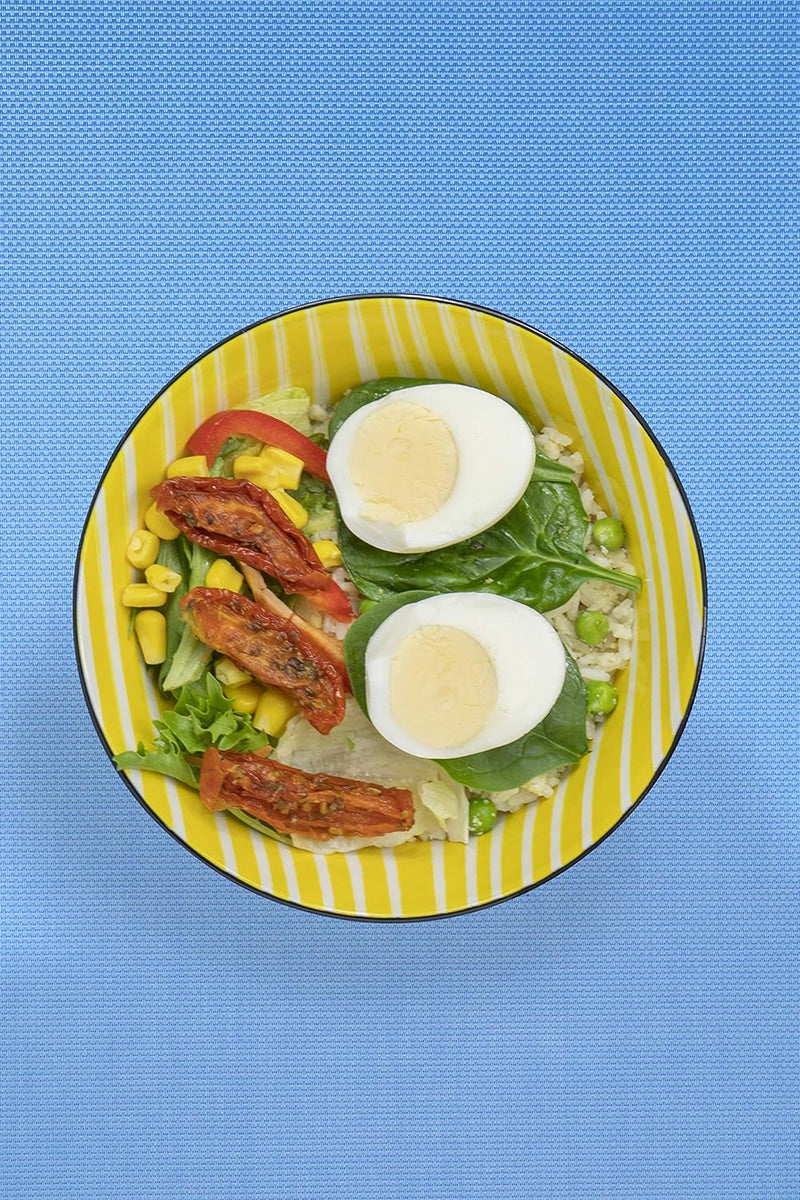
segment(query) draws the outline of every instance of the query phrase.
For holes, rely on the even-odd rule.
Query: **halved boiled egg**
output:
[[[454,544],[495,524],[515,505],[529,484],[535,463],[535,444],[528,423],[509,403],[480,389],[453,383],[434,383],[398,390],[357,410],[338,428],[328,452],[327,465],[343,521],[354,534],[372,546],[395,553],[420,552]]]
[[[385,619],[368,641],[364,662],[368,716],[375,727],[391,744],[410,754],[426,758],[456,758],[508,744],[537,726],[553,707],[564,685],[566,667],[565,650],[555,630],[541,614],[513,600],[487,593],[454,593],[422,599],[397,609]]]

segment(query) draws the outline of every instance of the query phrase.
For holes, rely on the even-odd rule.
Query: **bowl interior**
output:
[[[112,754],[150,740],[160,700],[141,661],[119,598],[132,573],[124,556],[129,533],[140,521],[149,493],[199,422],[211,413],[288,384],[303,386],[315,397],[334,398],[358,382],[385,375],[449,378],[484,388],[512,400],[537,427],[548,423],[573,436],[585,459],[587,478],[604,507],[626,520],[631,556],[646,583],[637,603],[637,624],[630,667],[618,677],[620,704],[581,764],[570,772],[554,796],[501,818],[493,831],[466,846],[436,842],[326,856],[293,849],[267,839],[226,814],[208,814],[193,791],[153,774],[129,772],[127,782],[156,818],[196,853],[240,882],[279,899],[330,913],[384,918],[438,916],[499,900],[547,879],[604,837],[643,795],[673,747],[692,701],[702,653],[704,614],[702,556],[688,509],[668,462],[633,410],[587,365],[540,334],[500,315],[451,302],[422,298],[364,297],[326,302],[280,315],[237,335],[204,355],[175,379],[142,414],[111,461],[91,509],[80,550],[76,586],[76,637],[85,690],[100,734]]]

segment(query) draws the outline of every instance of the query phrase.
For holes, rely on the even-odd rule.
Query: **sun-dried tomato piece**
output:
[[[220,752],[212,746],[203,756],[199,784],[200,798],[210,811],[239,808],[269,825],[280,834],[300,834],[308,838],[322,840],[340,836],[372,838],[390,833],[410,830],[414,821],[413,794],[408,790],[321,774],[311,774],[253,753]]]
[[[300,712],[316,730],[326,734],[344,718],[346,677],[340,663],[327,653],[320,643],[311,639],[293,622],[236,593],[217,588],[194,588],[181,601],[181,611],[196,637],[212,649],[224,654],[259,682],[282,689],[292,696]]]
[[[291,521],[268,491],[246,480],[200,477],[178,477],[164,481],[150,491],[158,507],[189,539],[221,555],[233,557],[268,574],[277,580],[288,593],[306,595],[316,607],[343,622],[353,621],[354,613],[349,599],[321,563],[311,543]]]
[[[238,558],[278,579],[288,591],[307,592],[326,588],[331,580],[308,540],[290,520],[270,493],[245,479],[179,477],[163,481],[150,492],[158,507],[191,540],[219,554]]]

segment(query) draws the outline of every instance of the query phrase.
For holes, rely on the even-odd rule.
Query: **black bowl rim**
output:
[[[556,339],[533,326],[490,307],[447,297],[409,293],[377,292],[338,296],[291,307],[257,320],[229,335],[202,352],[173,376],[135,417],[112,452],[92,497],[79,540],[73,578],[73,644],[83,696],[97,734],[112,764],[113,755],[89,695],[80,654],[78,636],[77,597],[81,558],[88,525],[99,494],[109,470],[131,433],[145,414],[169,389],[175,382],[202,360],[226,344],[254,329],[292,314],[333,304],[367,300],[403,300],[448,305],[492,316],[538,336],[590,370],[632,414],[657,449],[674,481],[688,516],[699,560],[702,585],[702,626],[693,688],[680,723],[669,748],[647,785],[632,804],[604,834],[573,859],[534,883],[503,896],[452,911],[414,916],[376,916],[367,914],[341,913],[278,897],[247,882],[206,858],[201,852],[182,840],[148,805],[125,774],[118,772],[128,789],[142,807],[178,844],[221,875],[258,896],[300,911],[342,920],[380,924],[440,920],[476,912],[511,900],[537,889],[584,859],[618,829],[649,793],[670,761],[684,731],[696,699],[703,667],[707,635],[708,591],[707,572],[703,548],[694,514],[682,483],[668,454],[641,413],[612,382],[587,360]]]

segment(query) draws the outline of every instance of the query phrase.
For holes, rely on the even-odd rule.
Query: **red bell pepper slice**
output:
[[[305,597],[318,609],[340,622],[346,623],[353,622],[355,615],[350,599],[344,591],[332,578],[325,589],[312,592],[304,592]]]
[[[325,481],[329,481],[326,464],[326,452],[307,437],[282,420],[257,410],[235,409],[216,413],[200,425],[187,442],[187,451],[192,455],[205,455],[210,468],[226,440],[232,436],[245,435],[264,443],[278,447],[301,459],[307,472]]]

